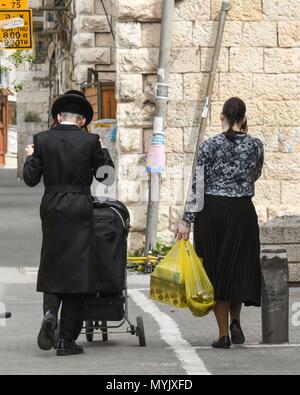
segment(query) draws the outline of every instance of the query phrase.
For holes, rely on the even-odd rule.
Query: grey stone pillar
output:
[[[281,344],[289,342],[289,272],[287,254],[286,250],[282,249],[266,249],[262,251],[261,257],[263,278],[262,297],[262,340],[264,344]]]

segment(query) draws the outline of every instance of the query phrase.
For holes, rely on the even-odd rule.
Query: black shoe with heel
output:
[[[241,345],[245,344],[245,337],[243,332],[239,321],[237,320],[233,320],[231,325],[230,328],[231,336],[231,340],[234,345]]]
[[[212,344],[212,348],[219,349],[230,349],[231,345],[230,337],[229,336],[225,336]]]

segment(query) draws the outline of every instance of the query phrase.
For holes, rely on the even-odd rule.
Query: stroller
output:
[[[94,295],[87,295],[85,299],[84,319],[85,323],[84,329],[87,341],[92,344],[96,330],[102,335],[102,340],[107,343],[109,333],[113,334],[120,333],[127,333],[138,337],[140,346],[145,347],[146,342],[143,319],[142,317],[137,317],[137,326],[133,325],[129,319],[128,304],[127,277],[127,244],[130,225],[130,215],[128,210],[125,205],[118,201],[109,201],[101,202],[95,199],[94,200],[95,240],[97,261],[96,274],[98,294]],[[127,322],[128,326],[125,330],[121,331],[121,329]],[[115,325],[109,325],[108,322],[115,323]]]

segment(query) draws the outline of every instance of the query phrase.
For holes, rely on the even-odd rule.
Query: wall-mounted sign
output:
[[[14,49],[29,50],[33,48],[33,31],[32,14],[32,10],[21,10],[17,11],[13,10],[0,10],[0,49]]]
[[[28,9],[28,0],[0,0],[0,9],[12,9],[17,10],[24,9]]]

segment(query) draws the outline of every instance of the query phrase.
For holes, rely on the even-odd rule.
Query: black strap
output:
[[[77,185],[58,185],[54,186],[45,186],[45,194],[52,193],[71,193],[86,194],[90,194],[90,188],[89,186]]]

